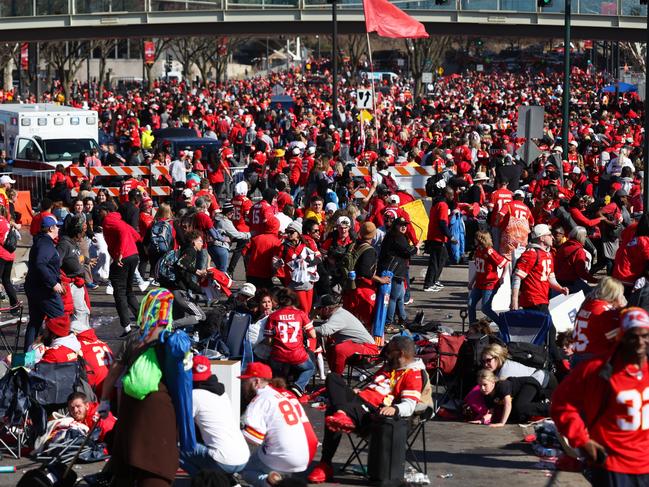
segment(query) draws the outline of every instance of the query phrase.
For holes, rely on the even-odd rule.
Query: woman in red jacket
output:
[[[591,289],[588,283],[598,283],[597,279],[594,278],[590,272],[591,262],[592,256],[588,256],[584,246],[587,236],[587,230],[581,226],[577,226],[571,230],[567,240],[559,246],[554,257],[554,265],[556,280],[563,286],[568,287],[572,294],[581,290],[586,294],[590,293]]]

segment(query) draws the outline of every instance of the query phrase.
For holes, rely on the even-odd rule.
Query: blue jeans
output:
[[[390,298],[387,312],[386,323],[392,323],[394,319],[395,311],[398,310],[398,314],[402,319],[406,319],[407,314],[406,313],[404,303],[405,290],[404,281],[401,279],[393,278],[391,283]]]
[[[472,323],[476,321],[476,310],[478,302],[482,299],[482,312],[494,322],[498,323],[498,316],[492,309],[491,304],[496,291],[497,290],[483,290],[474,288],[469,292],[468,307],[468,315],[469,323]]]
[[[215,267],[222,272],[226,272],[228,264],[229,258],[229,249],[217,245],[213,245],[208,248],[208,252],[213,262]]]
[[[204,445],[198,442],[193,452],[180,451],[180,464],[183,469],[189,473],[192,477],[202,470],[220,470],[227,474],[231,474],[241,472],[247,464],[235,465],[226,465],[216,461],[209,454],[209,449]]]
[[[271,367],[275,375],[287,378],[291,374],[297,374],[297,377],[294,381],[295,386],[296,385],[304,392],[308,384],[315,372],[315,364],[309,359],[299,364],[288,364],[276,361],[271,359]]]
[[[274,470],[265,464],[263,462],[259,457],[259,452],[261,447],[259,447],[251,456],[248,462],[244,468],[240,473],[243,479],[249,484],[255,487],[268,487],[268,483],[266,481],[269,473]],[[284,472],[278,472],[284,477],[290,477],[292,474]]]

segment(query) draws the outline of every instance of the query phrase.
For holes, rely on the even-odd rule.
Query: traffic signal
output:
[[[478,47],[482,47],[483,45],[483,40],[481,38],[477,38],[475,42]]]
[[[543,8],[551,6],[552,2],[552,0],[537,0],[537,3],[538,7]]]
[[[173,67],[172,61],[173,63],[173,58],[171,54],[168,54],[166,58],[166,61],[165,68],[167,72],[172,71]]]

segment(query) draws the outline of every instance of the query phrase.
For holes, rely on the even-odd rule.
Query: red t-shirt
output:
[[[625,246],[621,246],[616,253],[612,276],[627,284],[633,284],[638,278],[642,276],[649,260],[649,237],[642,236],[632,238]]]
[[[450,212],[448,204],[442,200],[432,206],[430,211],[428,231],[427,236],[427,240],[431,240],[437,242],[445,243],[448,239],[445,233],[443,233],[440,227],[440,222],[444,222],[448,227],[449,221],[449,214]]]
[[[619,311],[606,301],[599,299],[587,299],[583,304],[577,315],[573,332],[573,337],[575,341],[574,347],[575,353],[585,353],[592,354],[596,356],[605,356],[611,353],[618,330]]]
[[[272,258],[279,252],[283,241],[275,234],[262,234],[256,236],[251,239],[250,244],[246,252],[247,263],[246,268],[246,275],[249,277],[266,278],[271,278],[273,274]]]
[[[549,276],[554,273],[553,261],[551,253],[539,248],[528,248],[517,261],[516,266],[515,274],[521,278],[521,283],[519,297],[519,306],[522,308],[549,303]]]
[[[287,307],[278,310],[269,316],[265,329],[265,336],[273,338],[272,342],[270,358],[279,362],[290,364],[300,364],[308,359],[304,341],[304,332],[313,329],[313,323],[306,313],[294,307]]]
[[[55,346],[47,348],[42,357],[40,362],[47,363],[61,363],[76,362],[78,357],[75,351],[65,346],[61,345],[55,345]]]
[[[243,195],[235,195],[232,200],[232,204],[234,208],[234,213],[232,221],[238,231],[245,232],[249,232],[250,229],[245,220],[248,213],[252,207],[253,203],[250,199]]]
[[[475,279],[475,288],[482,290],[494,290],[499,279],[497,269],[505,266],[508,261],[492,248],[486,249],[480,246],[475,252],[475,266],[476,270]]]

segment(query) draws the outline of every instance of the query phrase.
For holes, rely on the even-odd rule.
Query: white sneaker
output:
[[[105,291],[107,295],[113,295],[113,288],[112,284],[109,283],[107,286]]]
[[[440,288],[440,289],[444,288],[444,286],[440,281],[436,281],[434,284],[434,286]]]
[[[424,292],[438,292],[442,289],[436,286],[430,286],[423,289]]]
[[[138,287],[141,292],[145,292],[148,287],[149,287],[150,283],[148,280],[143,280],[138,286]]]

